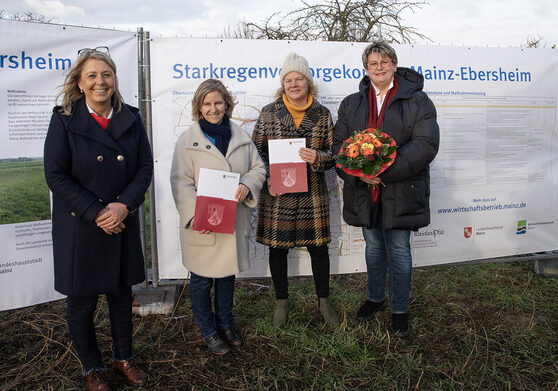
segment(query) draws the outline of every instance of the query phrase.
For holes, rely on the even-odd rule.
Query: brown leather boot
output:
[[[111,391],[111,389],[107,379],[106,378],[104,371],[92,371],[88,373],[86,378],[87,382],[88,391]]]
[[[138,386],[144,386],[147,381],[147,375],[143,371],[138,368],[129,360],[123,361],[114,361],[114,367],[125,376],[130,384]]]

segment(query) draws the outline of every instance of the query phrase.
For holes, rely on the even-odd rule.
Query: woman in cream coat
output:
[[[190,271],[190,295],[194,315],[202,336],[212,352],[219,355],[227,353],[230,345],[239,346],[242,342],[232,327],[233,294],[235,275],[249,268],[248,252],[249,246],[248,241],[251,231],[251,209],[257,205],[257,197],[267,174],[264,165],[250,136],[237,125],[229,121],[235,104],[232,97],[220,80],[208,79],[201,83],[196,92],[192,103],[194,124],[179,137],[175,148],[170,177],[174,200],[180,215],[181,241],[184,266]],[[240,173],[240,183],[235,196],[237,203],[234,234],[228,234],[192,230],[196,199],[196,193],[200,168],[205,168]],[[214,310],[211,305],[211,288],[215,284]]]

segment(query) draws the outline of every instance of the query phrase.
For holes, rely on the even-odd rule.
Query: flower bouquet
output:
[[[353,176],[371,178],[376,177],[387,169],[393,162],[396,156],[396,151],[398,147],[395,142],[390,136],[378,129],[371,128],[359,132],[355,131],[353,135],[344,141],[337,157],[337,161],[336,166],[348,174]],[[376,202],[379,192],[377,185],[369,185],[372,191],[373,204]]]

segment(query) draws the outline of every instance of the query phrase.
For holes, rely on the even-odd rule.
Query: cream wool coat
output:
[[[257,198],[266,176],[265,167],[252,140],[247,133],[231,121],[232,136],[228,147],[226,158],[204,135],[197,121],[179,137],[176,144],[172,163],[170,179],[174,200],[180,216],[180,233],[183,264],[189,270],[201,276],[213,278],[219,278],[237,274],[249,268],[249,237],[251,233],[251,209],[257,205]],[[189,227],[195,211],[196,193],[200,168],[205,168],[240,173],[240,183],[246,185],[250,191],[250,198],[237,205],[234,234],[213,233],[203,235]]]

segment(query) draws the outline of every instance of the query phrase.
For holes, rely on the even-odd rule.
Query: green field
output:
[[[0,224],[9,224],[50,219],[49,190],[46,184],[44,176],[43,160],[39,158],[21,158],[16,161],[0,161]]]

